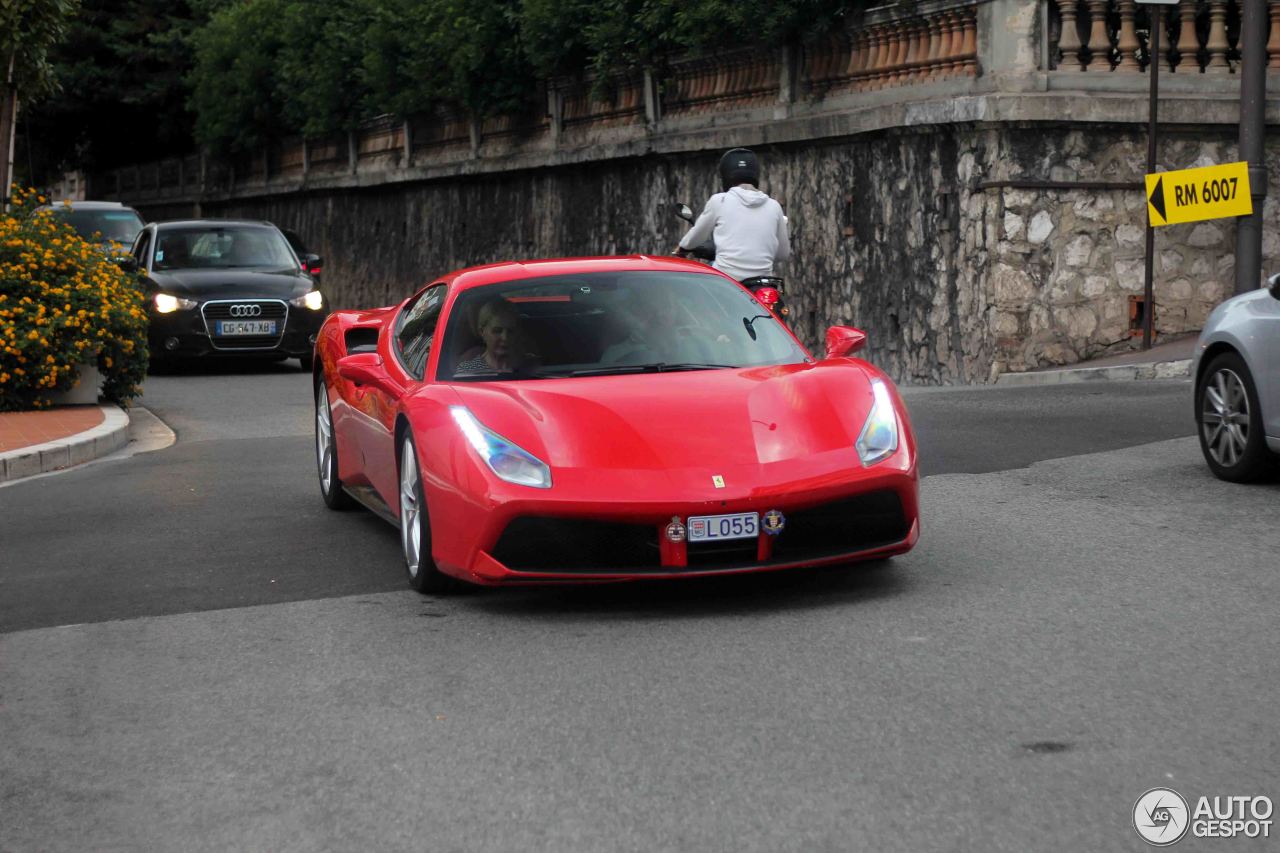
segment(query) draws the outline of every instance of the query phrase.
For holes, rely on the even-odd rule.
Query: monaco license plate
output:
[[[759,534],[758,513],[753,512],[708,516],[689,517],[688,522],[688,538],[691,542],[754,538]]]
[[[248,321],[236,320],[234,321],[217,321],[215,333],[220,336],[257,335],[276,335],[276,320],[258,320]]]

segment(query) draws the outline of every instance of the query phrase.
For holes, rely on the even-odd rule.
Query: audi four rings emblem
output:
[[[260,316],[262,310],[261,305],[251,304],[239,304],[232,305],[229,312],[232,317],[240,318]]]

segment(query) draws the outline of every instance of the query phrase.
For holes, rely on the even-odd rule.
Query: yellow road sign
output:
[[[1145,175],[1149,222],[1155,226],[1178,224],[1209,219],[1250,215],[1252,210],[1247,161],[1213,166],[1149,174]]]

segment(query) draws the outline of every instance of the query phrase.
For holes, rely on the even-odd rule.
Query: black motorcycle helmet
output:
[[[719,164],[719,170],[724,192],[735,186],[746,182],[758,188],[759,180],[759,163],[755,154],[750,150],[743,148],[735,148],[725,153],[722,157]]]

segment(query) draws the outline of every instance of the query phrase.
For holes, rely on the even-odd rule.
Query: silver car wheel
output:
[[[420,536],[418,493],[418,470],[412,441],[406,440],[402,446],[400,489],[400,520],[402,547],[407,568],[411,577],[416,578],[420,569]]]
[[[1235,466],[1244,454],[1249,439],[1250,413],[1248,394],[1240,377],[1233,371],[1227,368],[1221,368],[1206,382],[1201,420],[1201,427],[1207,449],[1216,463],[1227,468]]]
[[[323,492],[329,494],[332,487],[332,466],[333,444],[332,427],[327,388],[322,381],[318,388],[316,398],[316,434],[318,469]]]

